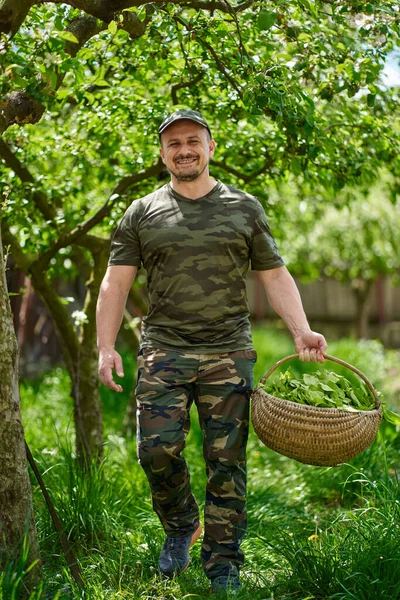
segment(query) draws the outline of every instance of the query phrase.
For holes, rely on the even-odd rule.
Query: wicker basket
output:
[[[375,439],[382,416],[381,403],[372,384],[362,372],[342,360],[325,354],[326,358],[350,369],[364,380],[375,400],[375,410],[351,412],[334,408],[316,407],[300,404],[275,397],[267,393],[259,385],[253,390],[251,414],[254,430],[262,442],[272,450],[306,464],[324,466],[334,466],[348,461],[363,452]],[[298,354],[293,354],[277,362],[260,381],[261,385],[282,364],[298,356]]]

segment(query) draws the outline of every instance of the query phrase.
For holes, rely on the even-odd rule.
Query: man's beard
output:
[[[180,182],[190,182],[194,181],[200,177],[204,172],[208,165],[207,162],[201,171],[197,168],[196,168],[190,172],[186,173],[174,172],[171,168],[167,170]],[[184,156],[186,157],[181,156],[175,160],[181,160],[185,158],[197,158],[192,156]]]

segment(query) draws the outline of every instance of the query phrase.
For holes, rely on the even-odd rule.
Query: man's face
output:
[[[160,153],[163,161],[171,174],[180,182],[187,182],[194,181],[200,177],[207,167],[210,159],[214,153],[215,143],[210,137],[206,128],[190,120],[184,119],[176,122],[169,126],[161,135],[161,142],[162,146]]]

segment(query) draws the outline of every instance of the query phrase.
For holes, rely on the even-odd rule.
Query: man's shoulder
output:
[[[141,214],[145,211],[148,206],[163,200],[168,193],[168,183],[160,188],[140,198],[134,199],[126,211],[126,216],[131,216]]]
[[[239,201],[251,208],[258,209],[262,207],[259,201],[255,196],[248,193],[231,185],[221,182],[221,199],[225,201],[239,202]]]

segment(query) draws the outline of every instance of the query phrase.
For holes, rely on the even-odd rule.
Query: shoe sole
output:
[[[189,549],[193,546],[200,536],[202,532],[203,528],[201,523],[199,523],[197,530],[193,533],[189,548]],[[186,565],[179,573],[179,575],[183,573],[188,567],[190,563],[190,556],[189,559]]]

